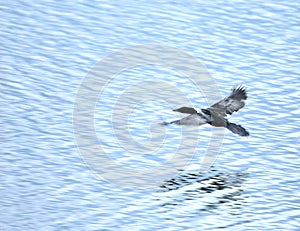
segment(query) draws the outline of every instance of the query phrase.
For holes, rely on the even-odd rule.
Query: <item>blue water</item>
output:
[[[299,140],[300,103],[299,54],[300,18],[299,13],[300,3],[296,1],[210,1],[113,1],[16,1],[6,1],[1,4],[0,49],[1,111],[0,210],[0,230],[222,230],[300,230]],[[209,171],[200,174],[197,158],[201,159],[205,153],[212,131],[210,127],[190,128],[187,133],[188,142],[182,145],[188,154],[195,150],[191,143],[197,137],[196,156],[190,168],[174,170],[179,174],[162,179],[163,183],[135,190],[123,187],[121,178],[113,184],[96,176],[78,151],[73,130],[73,109],[78,90],[88,73],[100,60],[121,49],[148,43],[175,47],[193,56],[207,68],[222,96],[227,96],[234,84],[243,84],[247,87],[249,96],[245,108],[232,116],[231,121],[243,125],[250,133],[250,138],[243,138],[226,131],[220,153]],[[152,154],[141,156],[132,155],[114,141],[110,113],[119,92],[125,91],[127,86],[152,77],[177,85],[196,108],[207,107],[207,102],[201,93],[195,90],[188,79],[164,67],[132,67],[122,73],[103,94],[103,99],[95,105],[95,128],[99,140],[103,142],[107,153],[119,166],[128,165],[128,169],[151,168],[170,159],[180,140],[181,128],[167,127],[165,146],[158,155]],[[150,141],[149,130],[160,132],[159,128],[149,126],[149,122],[176,119],[179,115],[173,113],[170,107],[158,102],[162,94],[156,94],[157,99],[138,106],[128,121],[128,127],[134,140],[140,143]],[[115,167],[109,174],[119,170]],[[124,170],[124,181],[128,175]]]

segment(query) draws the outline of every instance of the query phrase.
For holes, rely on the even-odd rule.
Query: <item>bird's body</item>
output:
[[[241,126],[233,123],[230,123],[227,118],[228,113],[230,115],[235,112],[242,108],[245,104],[244,100],[247,100],[247,95],[246,90],[242,85],[233,89],[230,96],[227,97],[206,109],[202,109],[199,113],[193,108],[186,107],[182,107],[178,109],[172,110],[178,112],[190,114],[190,115],[179,120],[176,120],[169,123],[164,123],[165,125],[170,124],[184,125],[199,126],[207,123],[213,126],[218,127],[224,127],[228,128],[232,132],[241,136],[249,136],[249,132]]]
[[[199,126],[208,123],[208,121],[202,114],[198,113],[194,114],[192,114],[179,120],[178,120],[171,122],[171,124],[184,125]]]

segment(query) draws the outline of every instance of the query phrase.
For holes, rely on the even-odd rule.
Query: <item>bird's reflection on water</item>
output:
[[[206,173],[186,173],[184,171],[174,178],[166,181],[160,187],[157,193],[162,193],[162,198],[167,196],[168,200],[162,199],[162,207],[176,206],[186,202],[195,200],[203,202],[202,210],[210,210],[216,208],[222,204],[227,204],[233,207],[238,208],[244,203],[243,188],[242,186],[248,175],[247,171],[231,173],[220,172],[213,169]]]

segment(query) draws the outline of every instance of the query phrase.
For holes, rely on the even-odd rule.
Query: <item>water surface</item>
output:
[[[55,2],[50,0],[41,2],[25,1],[11,1],[1,4],[1,102],[1,159],[0,163],[1,193],[1,230],[186,230],[298,230],[300,221],[299,148],[300,97],[299,62],[299,3],[295,1],[236,1],[228,3],[222,1],[206,2],[201,1],[185,2],[176,1],[148,2],[120,1],[116,2],[100,1]],[[97,178],[83,161],[75,144],[72,122],[74,100],[79,86],[90,69],[102,58],[120,49],[135,45],[148,43],[165,44],[188,52],[206,66],[223,96],[227,95],[233,85],[242,83],[247,86],[249,94],[246,107],[232,116],[231,121],[245,126],[250,132],[250,138],[241,138],[227,131],[218,158],[208,173],[200,173],[197,156],[190,169],[178,169],[178,173],[150,190],[131,191]],[[207,106],[207,101],[201,92],[191,91],[192,84],[185,78],[167,68],[143,67],[124,71],[104,95],[104,105],[97,104],[95,111],[103,109],[103,116],[95,116],[96,129],[109,142],[111,129],[110,120],[106,115],[116,94],[129,84],[156,76],[173,84],[184,92],[193,105],[198,108]],[[147,122],[175,119],[179,116],[171,112],[170,108],[154,101],[140,106],[129,122],[132,136],[139,142],[147,142],[150,127]],[[114,146],[106,146],[113,158],[134,167],[142,168],[145,163],[154,165],[169,158],[179,141],[180,128],[170,127],[165,148],[159,156],[149,155],[147,160],[136,158]],[[196,130],[191,129],[190,140],[197,134],[202,137],[197,148],[198,159],[204,156],[211,134],[211,127],[203,126]],[[195,148],[185,144],[186,152]]]

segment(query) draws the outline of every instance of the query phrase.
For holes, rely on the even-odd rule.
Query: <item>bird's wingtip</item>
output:
[[[248,96],[247,95],[247,90],[246,86],[245,86],[241,84],[237,85],[235,85],[232,90],[231,97],[235,99],[241,100],[242,99],[246,100]]]

